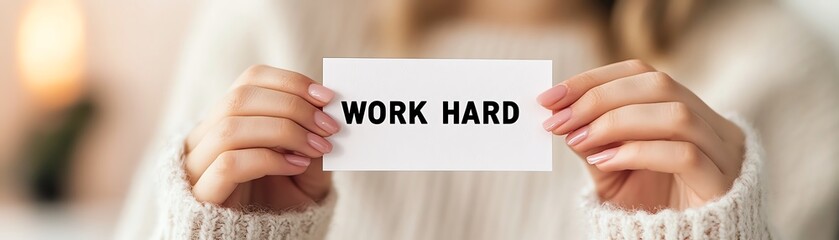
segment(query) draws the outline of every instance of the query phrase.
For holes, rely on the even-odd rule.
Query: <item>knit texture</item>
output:
[[[184,135],[174,136],[165,154],[169,156],[167,161],[161,161],[160,172],[161,186],[165,186],[166,192],[159,198],[166,214],[160,238],[169,239],[321,239],[325,237],[336,199],[336,193],[332,191],[317,205],[308,206],[302,211],[273,212],[262,209],[256,209],[242,210],[222,207],[214,204],[198,202],[192,194],[190,185],[183,167],[183,147]]]
[[[642,210],[632,211],[623,210],[613,204],[603,203],[599,200],[593,188],[588,188],[584,195],[584,207],[588,213],[591,229],[591,238],[596,239],[769,239],[770,235],[762,213],[763,193],[759,178],[762,161],[763,152],[755,132],[745,121],[738,117],[729,117],[747,134],[746,147],[740,176],[735,180],[731,189],[722,197],[697,208],[687,209],[683,211],[665,210],[652,214]]]

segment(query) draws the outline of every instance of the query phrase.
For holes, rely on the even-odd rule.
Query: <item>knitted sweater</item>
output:
[[[199,16],[187,45],[160,136],[136,174],[117,235],[121,239],[554,239],[606,238],[693,239],[764,239],[772,236],[795,239],[830,239],[835,233],[839,211],[838,150],[830,144],[839,142],[839,136],[823,132],[839,132],[839,113],[831,106],[839,101],[832,63],[818,43],[772,7],[739,8],[719,12],[695,28],[673,52],[674,60],[659,67],[694,91],[717,111],[741,115],[731,118],[748,134],[742,170],[728,194],[703,206],[682,211],[666,210],[655,213],[628,211],[599,201],[590,189],[591,183],[581,162],[559,138],[554,141],[553,172],[335,172],[335,186],[326,199],[300,212],[276,212],[265,210],[235,210],[195,201],[184,173],[182,155],[183,138],[211,105],[222,97],[234,78],[247,66],[260,63],[298,71],[318,80],[321,75],[321,57],[375,57],[370,7],[359,1],[281,1],[217,1],[209,3]],[[422,50],[424,57],[449,58],[507,58],[552,59],[555,83],[577,73],[606,63],[594,40],[582,28],[571,26],[552,28],[533,33],[499,29],[463,21],[429,32]],[[742,33],[748,30],[755,42],[742,42]],[[763,136],[764,155],[757,133]]]

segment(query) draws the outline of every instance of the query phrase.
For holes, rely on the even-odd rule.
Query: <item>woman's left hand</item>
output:
[[[653,212],[666,208],[681,210],[700,206],[725,194],[738,176],[743,159],[745,137],[739,127],[718,114],[693,93],[667,75],[638,60],[630,60],[597,68],[575,76],[541,94],[538,98],[539,103],[555,113],[543,123],[546,130],[558,135],[566,135],[566,142],[576,154],[585,159],[600,199],[628,209],[641,209]]]

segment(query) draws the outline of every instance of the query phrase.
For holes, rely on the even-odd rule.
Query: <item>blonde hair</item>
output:
[[[607,25],[603,28],[606,44],[611,60],[634,58],[652,61],[666,55],[668,48],[675,43],[678,39],[710,1],[688,0],[669,1],[665,0],[599,0],[596,5],[605,18]],[[447,0],[391,0],[383,1],[380,25],[381,43],[383,54],[391,56],[414,56],[413,48],[421,37],[423,33],[440,21],[456,15],[461,7],[463,1]]]

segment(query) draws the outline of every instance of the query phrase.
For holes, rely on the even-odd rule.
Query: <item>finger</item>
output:
[[[255,65],[247,69],[234,83],[232,88],[236,88],[245,85],[253,85],[293,94],[298,96],[306,100],[317,107],[323,107],[334,98],[334,92],[327,88],[319,84],[302,74],[295,72],[272,67],[263,65]]]
[[[684,104],[677,102],[640,104],[624,106],[608,112],[595,120],[589,125],[573,132],[566,137],[568,145],[575,151],[584,152],[590,149],[610,144],[627,141],[650,140],[662,140],[685,141],[695,144],[714,161],[724,174],[735,174],[735,161],[730,161],[727,147],[708,124]]]
[[[725,141],[739,141],[742,137],[738,127],[718,114],[693,93],[666,74],[655,70],[642,62],[635,60],[629,60],[596,69],[569,80],[562,84],[573,84],[578,89],[588,87],[584,93],[575,92],[562,99],[561,108],[554,108],[557,112],[545,121],[543,126],[547,130],[559,135],[565,134],[586,124],[607,111],[621,106],[638,103],[671,102],[684,102],[690,106],[713,127],[715,132]],[[627,72],[640,72],[639,74],[631,75],[615,79],[607,79]],[[596,83],[596,86],[580,86],[592,83]],[[584,80],[588,78],[593,80]],[[567,100],[568,104],[564,104]]]
[[[546,128],[552,128],[551,132],[559,135],[566,134],[587,124],[608,111],[625,105],[661,102],[683,102],[692,109],[701,117],[710,123],[712,127],[720,125],[720,129],[714,128],[714,132],[720,134],[725,132],[728,128],[723,127],[726,120],[721,117],[691,92],[666,74],[658,72],[649,72],[609,82],[593,88],[584,94],[575,102],[568,107],[558,112],[546,121]],[[555,120],[566,120],[561,122]]]
[[[613,80],[631,76],[646,72],[651,72],[656,70],[642,61],[633,59],[612,64],[593,69],[574,76],[544,92],[537,97],[537,101],[543,106],[549,109],[556,111],[565,108],[574,102],[590,89]]]
[[[193,194],[197,200],[217,204],[223,203],[236,188],[238,184],[254,180],[269,175],[296,175],[305,171],[311,160],[312,159],[291,154],[282,154],[266,148],[253,148],[228,151],[221,154],[214,160],[207,170],[198,180],[193,187]]]
[[[224,107],[220,107],[208,118],[208,122],[218,122],[218,120],[228,116],[263,116],[285,118],[291,119],[308,130],[321,136],[328,136],[335,133],[340,130],[339,124],[332,118],[322,111],[318,109],[301,97],[287,93],[250,85],[246,85],[237,88],[226,96]],[[207,131],[202,131],[193,131],[187,139],[188,148],[191,149],[203,138]]]
[[[606,172],[629,170],[649,170],[659,172],[676,174],[683,182],[705,200],[713,199],[724,194],[730,185],[730,179],[720,172],[708,156],[695,145],[689,142],[671,141],[636,141],[627,143],[616,148],[609,149],[593,155],[588,156],[586,160],[600,170]]]
[[[280,152],[293,153],[299,153],[308,157],[315,158],[331,151],[332,145],[322,137],[308,131],[296,123],[288,119],[267,117],[228,117],[219,122],[186,158],[186,170],[192,180],[201,175],[217,156],[223,152],[231,150],[253,148],[270,148]]]
[[[309,78],[299,73],[294,72],[263,65],[254,65],[245,70],[234,82],[231,87],[231,91],[243,86],[251,85],[288,93],[292,94],[304,99],[308,102],[317,107],[322,107],[330,101],[334,96],[334,92]],[[200,139],[210,128],[216,124],[218,119],[212,119],[201,122],[192,132],[194,134],[189,139],[186,150],[188,152],[192,151],[193,144],[197,143]],[[238,101],[231,101],[235,104]]]
[[[332,187],[331,172],[323,171],[323,163],[322,158],[313,158],[311,164],[307,170],[302,174],[294,176],[293,179],[299,188],[310,197],[318,201],[326,197],[331,187]]]

